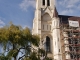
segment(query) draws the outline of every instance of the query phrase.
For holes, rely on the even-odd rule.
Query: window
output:
[[[49,52],[50,52],[50,39],[47,35],[46,37],[46,51]]]
[[[51,29],[51,24],[50,26],[50,31]]]
[[[48,29],[48,24],[47,26],[47,31]]]
[[[44,24],[43,26],[43,31],[44,29]]]
[[[43,0],[43,5],[45,5],[45,0]]]
[[[55,20],[54,22],[54,27],[55,25]]]
[[[60,53],[60,48],[59,51]]]
[[[58,40],[59,42],[59,37]]]
[[[47,0],[47,6],[50,6],[50,0]]]
[[[56,47],[56,43],[55,41],[55,45]]]

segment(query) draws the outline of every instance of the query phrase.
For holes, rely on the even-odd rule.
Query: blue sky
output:
[[[13,22],[13,24],[20,25],[23,27],[27,27],[26,26],[30,28],[32,28],[32,24],[34,16],[35,6],[35,1],[37,0],[0,0],[0,27],[1,27],[5,25],[9,24],[9,22]],[[56,0],[56,7],[59,14],[59,15],[63,15],[76,16],[80,16],[80,0]]]

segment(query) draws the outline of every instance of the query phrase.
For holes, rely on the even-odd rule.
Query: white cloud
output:
[[[24,30],[27,26],[30,30],[32,27],[28,25],[23,25],[22,27]]]
[[[2,21],[6,19],[0,17],[0,28],[4,26],[6,24]]]
[[[58,13],[63,15],[63,14],[67,15],[71,15],[72,13],[72,15],[77,13],[77,11],[80,11],[80,0],[57,0],[57,6],[60,11],[60,12]]]
[[[76,6],[72,4],[71,4],[66,6],[68,7],[66,8],[72,8]]]
[[[72,4],[72,5],[77,3],[80,2],[80,0],[73,0],[75,1],[71,0],[68,0],[68,4]]]
[[[78,6],[76,5],[79,1],[80,3],[80,0],[73,0],[75,1],[71,0],[70,0],[67,5],[67,8],[74,8]]]
[[[64,15],[69,11],[65,10],[60,13],[60,14]]]
[[[0,26],[1,29],[3,26]]]
[[[0,18],[0,25],[5,25],[5,24]]]
[[[74,8],[78,6],[76,4],[80,2],[80,0],[62,0],[58,1],[58,3],[59,5],[64,7],[67,8]]]
[[[33,6],[31,7],[35,8],[35,0],[23,0],[19,5],[21,9],[27,11],[28,7]]]
[[[28,25],[25,25],[21,28],[25,29],[27,26]]]
[[[70,14],[71,14],[75,11],[71,9],[68,10],[61,10],[63,11],[59,13],[63,15]]]

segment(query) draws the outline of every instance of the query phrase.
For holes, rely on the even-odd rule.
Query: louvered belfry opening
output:
[[[50,6],[50,0],[47,0],[47,6]]]
[[[45,5],[45,0],[43,0],[43,5]]]

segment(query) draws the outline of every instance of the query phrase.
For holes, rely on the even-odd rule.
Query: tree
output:
[[[4,51],[6,51],[3,53],[7,52],[7,55],[3,57],[6,57],[12,58],[13,56],[14,60],[17,60],[17,57],[20,52],[23,53],[21,50],[22,49],[26,50],[24,51],[27,52],[31,52],[30,46],[29,43],[34,44],[32,45],[38,46],[39,42],[39,36],[37,35],[32,35],[30,29],[29,28],[21,29],[20,27],[13,24],[9,25],[11,26],[0,28],[0,45],[1,43],[4,47]],[[26,53],[21,57],[18,58],[21,59],[22,59],[22,58],[27,56],[27,54]],[[11,46],[6,46],[9,45]],[[4,56],[0,56],[2,57]]]

